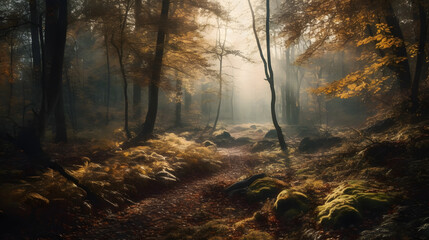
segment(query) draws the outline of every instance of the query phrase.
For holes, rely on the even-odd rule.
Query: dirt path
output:
[[[188,180],[172,188],[161,193],[155,194],[116,213],[106,214],[106,216],[99,219],[87,220],[73,232],[63,237],[67,239],[159,239],[163,235],[173,228],[181,228],[200,225],[210,220],[217,219],[227,219],[232,223],[247,217],[254,212],[249,209],[258,207],[250,205],[239,199],[232,199],[225,197],[222,191],[225,186],[233,183],[236,179],[250,171],[249,166],[245,163],[251,158],[245,150],[236,148],[218,150],[224,156],[225,167],[215,174],[204,177]]]

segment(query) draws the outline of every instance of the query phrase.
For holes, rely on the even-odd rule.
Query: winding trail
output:
[[[222,154],[225,167],[219,171],[211,175],[187,180],[165,191],[151,195],[151,196],[118,212],[107,214],[103,217],[83,221],[81,225],[76,227],[72,232],[63,236],[66,239],[160,239],[171,230],[175,228],[183,228],[201,225],[210,220],[219,219],[225,219],[229,222],[233,223],[248,217],[254,212],[251,209],[258,206],[250,205],[241,199],[233,199],[225,197],[222,190],[241,176],[250,172],[248,161],[252,159],[248,152],[241,148],[220,148],[219,151]]]

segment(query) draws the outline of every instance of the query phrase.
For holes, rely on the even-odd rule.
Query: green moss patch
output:
[[[291,190],[283,190],[277,197],[276,201],[274,204],[274,210],[278,218],[285,220],[289,220],[293,219],[303,213],[307,212],[309,208],[308,203],[308,197],[303,193]]]
[[[254,201],[264,200],[268,198],[275,197],[280,191],[286,187],[286,183],[280,180],[268,177],[264,177],[256,180],[248,187],[247,194],[248,199]]]
[[[387,210],[391,205],[392,201],[392,197],[386,193],[379,190],[373,185],[371,185],[363,181],[349,181],[338,186],[331,194],[327,196],[324,205],[317,207],[319,223],[325,227],[339,228],[354,224],[357,224],[362,221],[363,217],[372,214],[378,214]]]

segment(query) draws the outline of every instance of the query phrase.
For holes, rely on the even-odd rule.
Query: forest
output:
[[[90,239],[287,240],[352,240],[429,239],[429,1],[423,0],[96,0],[0,0],[0,239]]]

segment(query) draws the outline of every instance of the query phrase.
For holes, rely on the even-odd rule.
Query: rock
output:
[[[277,131],[274,129],[269,130],[267,133],[266,133],[264,137],[265,139],[270,138],[268,139],[277,138]]]
[[[300,192],[290,189],[288,190],[284,190],[278,194],[276,201],[274,204],[274,210],[278,218],[286,221],[291,220],[295,218],[301,214],[307,212],[309,208],[308,203],[308,197],[304,194]]]
[[[235,183],[225,189],[225,193],[226,193],[229,195],[233,195],[234,192],[241,189],[243,190],[247,190],[245,189],[256,180],[260,178],[266,177],[266,174],[264,173],[260,173],[262,174],[257,174],[247,178],[241,181]]]
[[[235,145],[238,146],[244,145],[252,143],[252,139],[248,137],[239,137],[241,138],[237,138],[235,141]]]
[[[363,159],[370,163],[372,165],[378,166],[385,165],[390,161],[393,159],[397,159],[397,157],[403,155],[406,151],[406,146],[403,144],[395,142],[385,141],[386,142],[375,143],[368,147],[363,153]]]
[[[250,128],[253,129],[257,129],[256,125],[251,125]]]
[[[251,148],[251,152],[259,152],[272,149],[273,148],[276,146],[276,142],[271,141],[267,140],[261,140],[263,141],[259,141],[253,144]]]
[[[230,130],[233,132],[239,132],[248,130],[248,129],[242,126],[237,126],[233,128]]]
[[[260,178],[256,180],[251,184],[249,186],[247,192],[247,196],[249,200],[254,201],[259,201],[274,197],[283,189],[288,185],[284,182],[280,180],[268,177],[263,177],[265,178]]]
[[[379,214],[386,211],[391,206],[392,198],[383,191],[376,192],[373,186],[370,185],[363,181],[350,181],[342,184],[334,190],[331,194],[327,196],[325,203],[317,208],[319,221],[322,226],[330,228],[339,228],[360,223],[364,215],[372,215]]]
[[[203,144],[202,142],[203,146],[208,147],[212,147],[210,146],[216,147],[216,144],[209,140],[204,141]]]
[[[230,133],[226,131],[221,132],[223,133],[215,134],[213,138],[214,139],[212,139],[215,144],[220,147],[230,147],[234,144],[232,143],[236,140],[230,135]]]
[[[270,234],[266,232],[262,232],[257,230],[251,230],[250,232],[244,235],[239,239],[242,240],[272,240],[273,238]]]
[[[298,149],[301,152],[310,153],[315,152],[318,150],[326,148],[330,148],[341,143],[342,139],[338,137],[317,137],[313,138],[307,137],[300,142]]]

